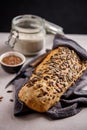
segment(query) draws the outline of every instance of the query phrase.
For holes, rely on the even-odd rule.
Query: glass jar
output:
[[[39,53],[37,52],[39,52],[43,49],[45,41],[45,33],[44,20],[40,17],[33,15],[21,15],[19,16],[18,16],[14,18],[13,17],[12,23],[12,27],[8,42],[8,43],[13,49],[22,53],[25,55],[34,55]]]

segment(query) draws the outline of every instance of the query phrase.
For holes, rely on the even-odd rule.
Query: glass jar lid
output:
[[[44,28],[44,21],[41,17],[34,15],[22,15],[18,16],[14,18],[13,17],[12,24],[12,30],[15,30],[21,33],[36,33],[40,31]]]

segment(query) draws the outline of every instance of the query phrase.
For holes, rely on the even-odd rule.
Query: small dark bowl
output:
[[[25,62],[25,56],[22,54],[18,52],[12,51],[8,51],[10,52],[7,52],[3,54],[0,56],[0,60],[1,66],[6,72],[10,73],[14,74],[12,73],[17,73],[21,68],[22,66]],[[2,59],[8,56],[12,56],[11,55],[17,56],[21,58],[22,62],[18,63],[20,64],[14,65],[9,65],[5,63],[1,60],[4,60]]]

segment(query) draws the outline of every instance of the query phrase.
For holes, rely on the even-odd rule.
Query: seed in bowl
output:
[[[10,55],[5,57],[2,59],[2,62],[8,65],[16,65],[21,63],[22,61],[23,60],[19,57],[14,55]]]

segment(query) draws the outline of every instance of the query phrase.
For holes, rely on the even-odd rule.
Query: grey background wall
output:
[[[50,21],[63,27],[65,33],[73,33],[86,34],[87,32],[87,0],[10,0],[1,0],[0,7],[0,32],[9,32],[11,27],[11,22],[12,18],[18,15],[25,14],[31,14],[38,15]]]

